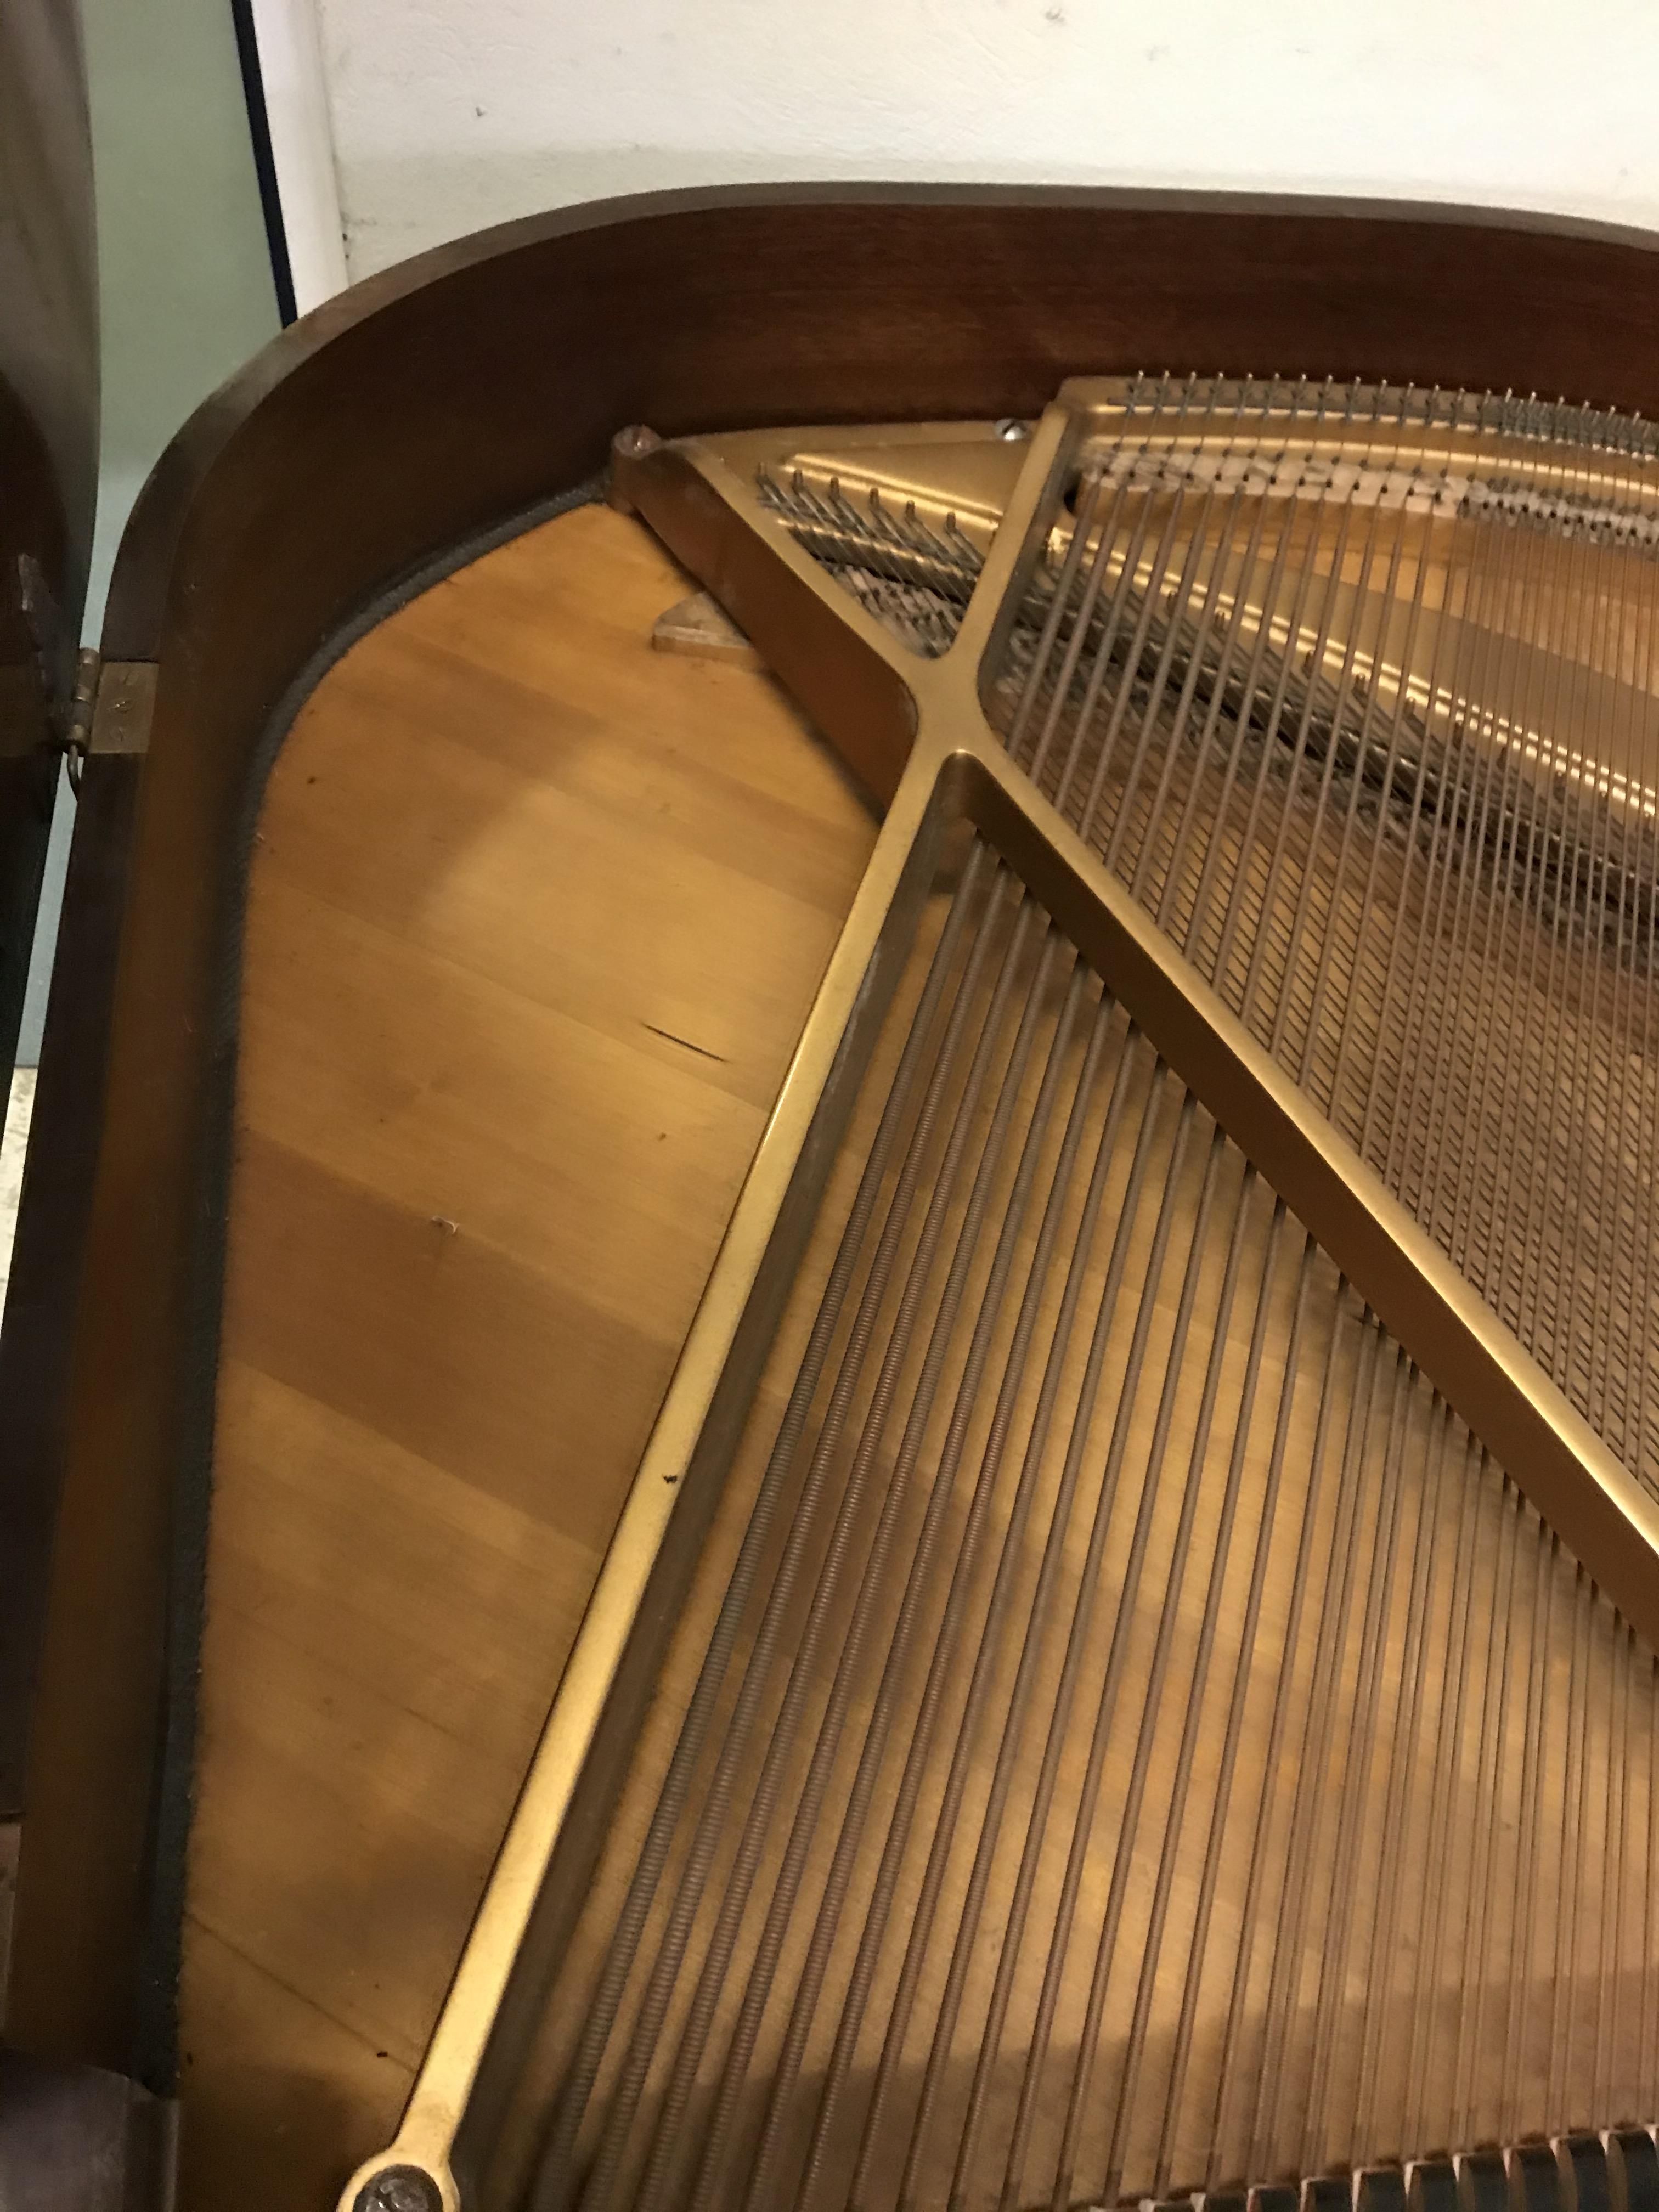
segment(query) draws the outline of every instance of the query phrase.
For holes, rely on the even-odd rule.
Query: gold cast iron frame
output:
[[[855,772],[887,805],[884,824],[760,1143],[618,1524],[516,1808],[395,2140],[347,2185],[341,2212],[389,2202],[374,2186],[396,2172],[447,2212],[460,2212],[465,2179],[482,2162],[585,1888],[640,1709],[690,1575],[869,1048],[932,880],[943,830],[965,817],[1012,865],[1174,1071],[1281,1195],[1386,1326],[1642,1636],[1659,1644],[1659,1509],[1404,1208],[1182,957],[1125,887],[1010,760],[985,717],[981,691],[1039,557],[1056,501],[1109,399],[1103,385],[1066,384],[1026,443],[1017,485],[953,646],[933,661],[911,653],[802,550],[710,443],[626,433],[617,442],[614,487],[725,606]],[[866,428],[809,433],[818,451],[872,441]]]

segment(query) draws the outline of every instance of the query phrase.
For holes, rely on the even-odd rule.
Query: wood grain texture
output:
[[[117,977],[113,938],[93,938],[71,980],[98,1015],[47,1040],[52,1085],[88,1098],[77,1116],[46,1115],[21,1234],[56,1257],[23,1343],[9,1329],[0,1364],[0,1408],[15,1485],[56,1516],[32,1724],[8,2031],[30,2051],[133,2070],[157,2090],[172,2083],[172,1879],[149,1844],[176,1812],[158,1784],[170,1691],[173,1497],[204,1468],[214,1380],[202,1317],[217,1305],[227,1092],[224,971],[240,927],[240,830],[271,719],[319,646],[410,573],[590,475],[620,424],[646,420],[665,434],[736,424],[1031,412],[1066,374],[1176,362],[1298,364],[1346,375],[1585,393],[1653,413],[1659,376],[1652,241],[1638,234],[1542,218],[1307,198],[847,185],[701,190],[558,210],[446,246],[351,289],[283,334],[208,401],[161,459],[125,536],[103,629],[106,656],[158,665],[141,800],[129,829],[106,820],[87,875],[127,881]]]
[[[650,626],[684,580],[636,523],[592,507],[541,527],[430,591],[358,644],[309,701],[277,762],[259,823],[249,904],[198,1774],[182,1984],[184,2204],[286,2209],[320,2203],[394,2124],[702,1280],[874,834],[871,816],[766,677],[650,651]]]

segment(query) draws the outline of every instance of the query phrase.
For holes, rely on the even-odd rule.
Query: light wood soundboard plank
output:
[[[549,523],[436,586],[362,641],[308,701],[276,763],[258,826],[246,926],[236,1137],[181,2009],[184,2207],[283,2212],[330,2204],[345,2172],[392,2129],[624,1493],[753,1146],[874,836],[872,817],[769,680],[750,670],[652,653],[651,624],[686,582],[636,523],[595,507]]]

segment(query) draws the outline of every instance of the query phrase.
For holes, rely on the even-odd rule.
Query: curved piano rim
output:
[[[175,1978],[234,1070],[240,923],[250,840],[265,775],[299,705],[335,657],[393,605],[592,482],[620,424],[645,421],[665,435],[773,422],[1037,414],[1066,374],[1214,364],[1526,390],[1659,412],[1659,291],[1649,234],[1561,219],[1440,206],[1229,195],[869,185],[698,191],[617,200],[521,221],[448,245],[353,289],[283,334],[203,405],[162,456],[126,529],[102,636],[106,743],[87,763],[0,1368],[9,1481],[58,1505],[52,1555],[28,1561],[2,1689],[34,1697],[8,2014],[9,2035],[23,2049],[172,2086]]]

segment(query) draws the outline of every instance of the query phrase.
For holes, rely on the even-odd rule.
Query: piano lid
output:
[[[95,507],[99,397],[95,246],[91,155],[80,17],[76,0],[9,0],[0,17],[0,1049],[9,1067],[16,1036],[55,781],[55,750],[72,686]]]

